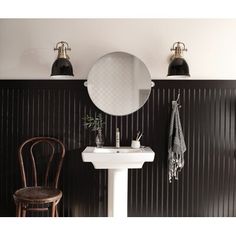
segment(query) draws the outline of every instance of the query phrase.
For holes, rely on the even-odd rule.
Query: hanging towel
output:
[[[177,102],[178,101],[172,101],[172,110],[170,124],[169,136],[168,145],[168,155],[169,175],[169,182],[171,183],[173,178],[177,180],[178,180],[178,172],[180,172],[184,165],[184,152],[186,151],[186,147],[182,130],[179,113],[179,106]]]

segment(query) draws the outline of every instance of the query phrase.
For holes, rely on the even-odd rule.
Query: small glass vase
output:
[[[104,137],[102,133],[102,129],[98,129],[97,132],[96,139],[95,140],[97,148],[99,148],[103,147],[104,143]]]

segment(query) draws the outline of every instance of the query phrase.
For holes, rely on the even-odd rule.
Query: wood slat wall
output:
[[[151,163],[145,163],[142,169],[129,170],[128,211],[128,216],[236,216],[236,197],[235,144],[236,81],[226,81],[222,80],[214,81],[204,80],[198,81],[192,80],[176,81],[156,81],[148,102],[138,111],[128,116],[118,117],[107,115],[103,113],[106,123],[104,131],[106,145],[115,145],[115,127],[121,128],[121,145],[129,145],[137,130],[141,130],[145,133],[141,144],[150,146],[156,153],[155,161]],[[86,146],[94,145],[95,135],[84,128],[82,118],[87,114],[93,115],[100,112],[93,104],[88,95],[87,90],[83,85],[84,81],[46,81],[42,80],[34,81],[26,81],[0,80],[0,207],[0,216],[14,216],[15,208],[12,196],[15,190],[21,186],[17,158],[17,149],[20,143],[26,139],[35,136],[50,136],[58,138],[65,144],[67,150],[60,181],[60,187],[63,191],[63,198],[60,205],[60,216],[106,216],[107,206],[107,170],[95,170],[91,164],[82,162],[81,153]],[[171,101],[176,98],[179,92],[181,106],[180,113],[187,149],[185,156],[185,166],[176,182],[168,184],[167,154],[167,145],[171,105]]]

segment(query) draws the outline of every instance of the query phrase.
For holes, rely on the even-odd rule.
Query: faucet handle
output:
[[[119,148],[120,146],[120,135],[119,128],[116,128],[116,147]]]

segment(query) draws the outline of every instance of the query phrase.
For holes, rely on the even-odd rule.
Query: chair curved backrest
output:
[[[43,186],[48,186],[49,174],[52,164],[53,159],[57,154],[58,158],[57,165],[54,172],[53,179],[52,187],[58,188],[58,182],[62,165],[65,154],[65,148],[63,143],[59,140],[55,138],[49,137],[34,137],[27,140],[21,144],[18,150],[18,156],[20,164],[20,169],[23,187],[27,187],[27,183],[26,172],[29,172],[29,170],[25,168],[24,159],[26,156],[30,158],[30,160],[32,168],[32,181],[34,186],[38,186],[38,170],[35,159],[35,154],[34,152],[36,148],[39,144],[46,145],[47,147],[47,151],[51,154],[47,155],[48,159],[46,167],[46,169],[44,177],[44,181]],[[59,150],[56,153],[55,150]]]

